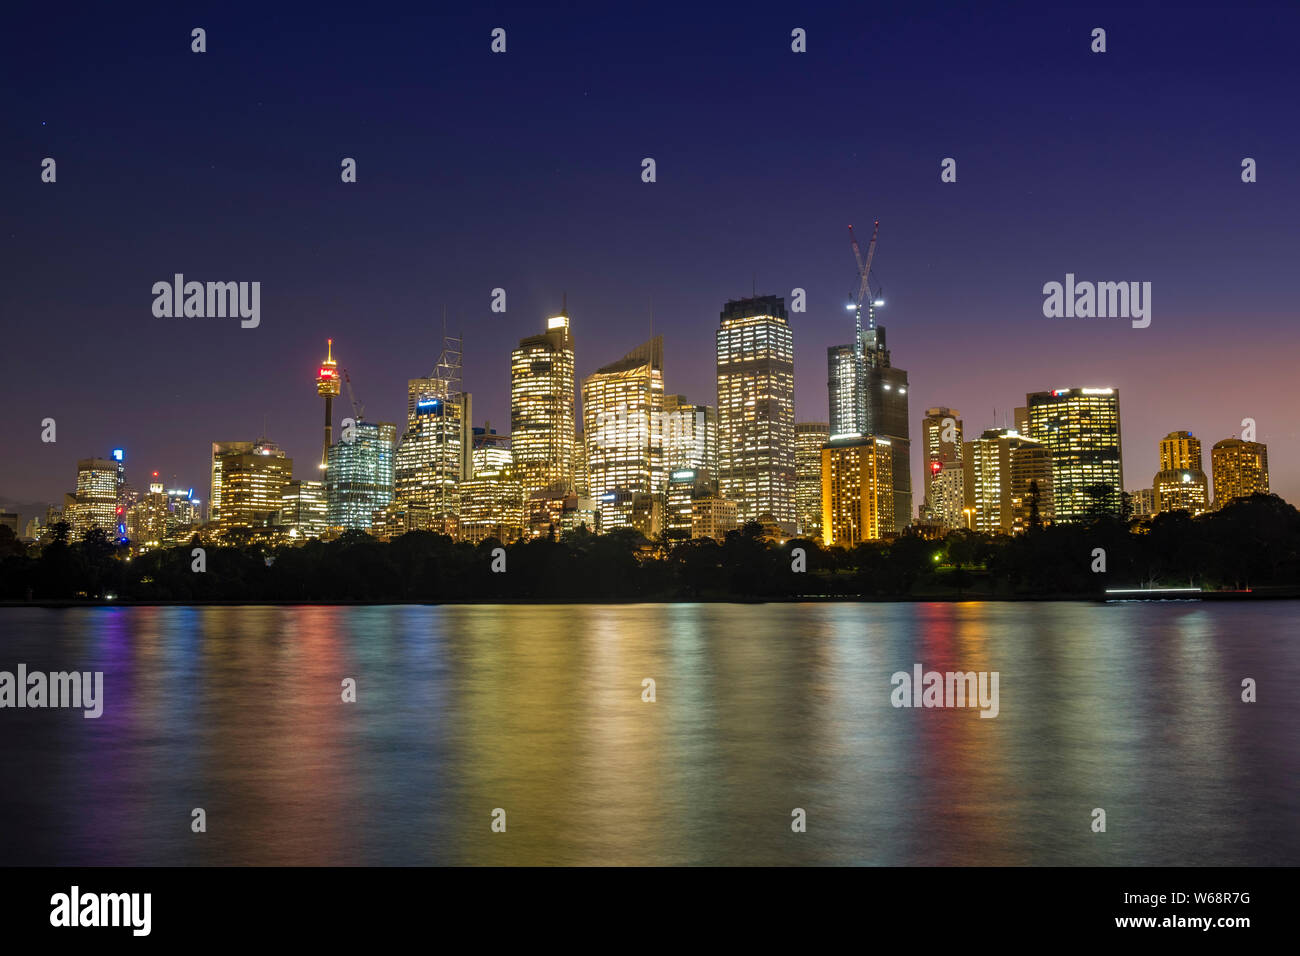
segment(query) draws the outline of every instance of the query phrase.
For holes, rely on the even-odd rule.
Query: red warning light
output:
[[[937,473],[942,469],[942,463],[938,461],[931,462],[931,471]]]

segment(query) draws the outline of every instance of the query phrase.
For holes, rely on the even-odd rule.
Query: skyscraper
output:
[[[1230,438],[1216,443],[1212,448],[1211,455],[1214,489],[1214,506],[1216,510],[1223,507],[1237,497],[1269,493],[1269,476],[1267,446],[1263,443]]]
[[[458,489],[460,481],[472,474],[472,396],[463,390],[461,371],[462,339],[444,334],[442,350],[431,375],[408,380],[408,403],[406,427],[395,454],[393,500],[400,510],[432,518],[433,526],[443,527],[458,513]]]
[[[873,325],[863,330],[864,393],[866,412],[865,428],[861,429],[863,435],[888,438],[892,456],[893,508],[894,531],[900,531],[912,521],[912,508],[910,453],[910,431],[908,407],[908,377],[906,371],[892,365],[890,352],[886,347],[885,327]]]
[[[1047,446],[1019,434],[1015,429],[986,429],[978,439],[966,443],[962,453],[962,463],[966,478],[966,505],[971,509],[969,526],[974,530],[992,534],[1013,534],[1025,532],[1032,523],[1032,515],[1036,509],[1040,523],[1050,523],[1053,518],[1053,486],[1051,454]]]
[[[798,533],[809,538],[819,538],[822,533],[822,478],[821,473],[822,449],[830,437],[830,428],[827,422],[796,422],[796,502]]]
[[[705,470],[716,479],[718,468],[718,422],[716,409],[711,405],[690,403],[684,395],[674,394],[664,396],[662,431],[666,472],[690,469]]]
[[[1065,522],[1089,520],[1107,513],[1119,517],[1122,509],[1121,493],[1123,488],[1119,393],[1115,388],[1065,388],[1027,394],[1029,437],[1046,445],[1050,451],[1052,460],[1055,520]]]
[[[1205,511],[1209,507],[1208,481],[1202,469],[1202,449],[1200,441],[1188,431],[1178,431],[1167,434],[1159,446],[1160,470],[1152,480],[1156,513],[1186,510],[1194,516]]]
[[[373,512],[381,511],[393,501],[395,478],[394,451],[397,428],[395,423],[356,422],[354,436],[349,441],[345,436],[330,448],[326,480],[326,496],[330,526],[345,529],[371,529]]]
[[[962,511],[965,495],[962,463],[963,425],[959,411],[945,407],[932,407],[927,410],[922,422],[923,438],[925,444],[924,497],[924,508],[928,521],[948,530],[963,527]]]
[[[552,488],[561,492],[572,490],[574,481],[576,419],[574,342],[570,329],[570,318],[565,307],[560,313],[548,319],[544,333],[522,339],[511,355],[511,440],[513,457],[526,496]]]
[[[325,534],[329,526],[329,513],[325,481],[317,480],[294,480],[286,484],[282,493],[282,523],[288,527],[289,536],[296,540],[319,538]]]
[[[71,535],[78,540],[93,528],[101,529],[112,539],[116,539],[119,522],[119,487],[118,462],[110,459],[92,458],[79,460],[77,464],[76,493],[65,507],[63,518],[71,527]]]
[[[256,443],[244,442],[213,443],[213,490],[211,498],[211,515],[220,533],[241,529],[269,530],[280,523],[284,488],[292,479],[293,461],[275,444],[261,437]]]
[[[655,336],[615,362],[601,368],[583,381],[583,426],[588,494],[601,504],[602,530],[632,525],[633,496],[663,494],[665,482],[663,438],[663,337]]]
[[[796,522],[795,493],[796,478],[795,447],[793,339],[783,298],[774,295],[728,301],[720,314],[720,326],[716,334],[720,487],[725,496],[737,502],[741,523],[759,520],[768,515],[792,533]]]
[[[864,367],[858,356],[858,347],[852,344],[829,346],[828,356],[829,431],[831,435],[844,436],[861,435],[866,421],[866,410],[864,384]]]
[[[822,498],[823,506],[822,539],[827,546],[852,547],[864,541],[879,539],[893,534],[894,481],[891,474],[893,457],[889,439],[881,437],[847,438],[832,438],[822,450]]]

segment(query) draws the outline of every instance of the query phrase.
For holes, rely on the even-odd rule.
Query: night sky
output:
[[[1296,262],[1300,230],[1299,9],[1019,12],[855,2],[836,6],[605,4],[553,14],[488,6],[470,13],[387,14],[366,3],[280,15],[261,5],[138,14],[112,4],[89,16],[39,16],[29,4],[9,12],[0,45],[4,81],[0,276],[5,414],[0,417],[0,503],[56,502],[75,486],[75,460],[127,448],[129,480],[142,489],[154,469],[207,500],[210,442],[269,436],[293,456],[298,477],[315,477],[323,413],[313,380],[330,335],[371,420],[404,421],[406,379],[429,374],[439,354],[442,306],[465,339],[465,378],[476,420],[509,430],[508,352],[568,298],[580,378],[637,346],[654,330],[665,336],[667,390],[714,404],[714,333],[727,298],[807,289],[808,312],[793,314],[798,420],[827,420],[826,347],[850,340],[856,272],[845,226],[882,222],[875,270],[894,363],[910,371],[914,474],[920,501],[919,419],[931,404],[959,408],[969,437],[1010,419],[1026,392],[1087,384],[1121,389],[1126,488],[1149,487],[1164,433],[1189,428],[1208,448],[1252,416],[1269,447],[1273,490],[1299,502]],[[1082,280],[1152,282],[1152,325],[1138,330],[1122,319],[1044,319],[1042,285],[1070,272]],[[179,272],[194,280],[262,282],[261,327],[242,330],[237,319],[154,318],[152,284]],[[357,159],[358,183],[340,183],[341,158]],[[1108,53],[1090,53],[1091,29],[1106,28]],[[1257,159],[1259,182],[1241,183],[1242,157]],[[208,53],[189,52],[194,26],[206,28]],[[507,29],[506,54],[489,52],[493,27]],[[957,183],[940,183],[942,158],[957,159]],[[507,314],[489,311],[493,288],[507,289]],[[57,419],[57,444],[39,441],[44,417]],[[807,30],[808,53],[791,53],[792,28]],[[39,181],[45,156],[57,159],[57,183]],[[641,182],[642,158],[656,159],[658,182]]]

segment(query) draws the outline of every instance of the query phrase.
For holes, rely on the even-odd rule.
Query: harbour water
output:
[[[1294,602],[1028,603],[504,606],[11,608],[0,610],[0,671],[103,671],[103,715],[91,720],[75,709],[0,708],[0,864],[313,865],[387,864],[1271,865],[1300,865],[1300,621]],[[999,673],[999,706],[992,720],[972,708],[893,706],[891,674],[924,670]],[[1257,702],[1241,700],[1245,678],[1257,681]],[[791,830],[794,810],[806,813],[806,833]],[[206,833],[191,829],[195,808],[205,811]],[[1096,808],[1105,810],[1106,832],[1092,829]],[[346,679],[355,680],[356,702],[342,700]],[[505,833],[491,829],[497,809],[504,810]]]

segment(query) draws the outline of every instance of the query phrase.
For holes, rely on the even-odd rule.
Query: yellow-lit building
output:
[[[1063,522],[1087,521],[1107,513],[1118,517],[1122,510],[1123,471],[1122,466],[1119,392],[1114,388],[1085,387],[1056,389],[1027,395],[1025,418],[1028,422],[1028,438],[1046,445],[1051,455],[1055,520]]]
[[[796,445],[795,449],[796,467],[796,502],[798,533],[808,538],[819,539],[822,533],[822,480],[821,473],[822,449],[830,437],[829,422],[802,422],[795,425]]]
[[[273,443],[262,439],[255,443],[233,442],[213,444],[211,516],[219,533],[240,529],[268,529],[280,523],[285,486],[292,481],[293,460]]]
[[[892,447],[889,439],[879,437],[863,438],[831,438],[822,450],[822,499],[823,505],[822,538],[827,546],[852,547],[866,540],[878,540],[892,533],[894,526],[894,500],[892,466]]]
[[[1020,435],[1016,429],[986,429],[978,439],[965,443],[961,453],[970,529],[991,534],[1015,534],[1024,532],[1030,526],[1034,494],[1037,489],[1037,507],[1040,524],[1050,524],[1054,516],[1052,459],[1050,450],[1044,445]]]
[[[691,538],[711,538],[719,542],[724,541],[728,532],[736,530],[740,527],[740,517],[738,505],[735,501],[715,495],[693,499],[691,507]]]
[[[567,310],[563,309],[559,314],[548,319],[545,333],[523,339],[511,355],[511,447],[514,463],[527,496],[553,489],[565,494],[573,490],[575,481],[576,447],[576,409],[574,344]]]
[[[1209,508],[1208,480],[1202,469],[1202,448],[1200,440],[1187,431],[1170,432],[1159,444],[1160,470],[1153,480],[1155,512],[1188,511],[1194,516],[1202,513]]]
[[[461,484],[460,540],[477,543],[492,536],[504,543],[513,543],[524,534],[524,495],[522,485],[510,470],[482,471]]]
[[[98,458],[78,460],[77,469],[76,492],[65,505],[63,518],[71,527],[71,536],[75,539],[81,539],[93,528],[101,529],[114,540],[119,523],[119,467],[116,461]]]
[[[1270,489],[1267,448],[1266,444],[1230,438],[1216,443],[1212,448],[1211,455],[1214,489],[1214,507],[1217,511],[1235,498],[1258,494],[1268,494]]]
[[[783,298],[774,295],[728,301],[721,313],[716,338],[716,367],[718,402],[719,480],[722,495],[737,503],[741,522],[759,520],[768,515],[792,534],[796,524],[796,476],[793,339]]]
[[[638,496],[662,494],[665,483],[663,436],[663,360],[662,337],[657,336],[628,353],[622,359],[598,370],[582,382],[587,495],[600,503],[602,531],[632,525],[632,498]]]

